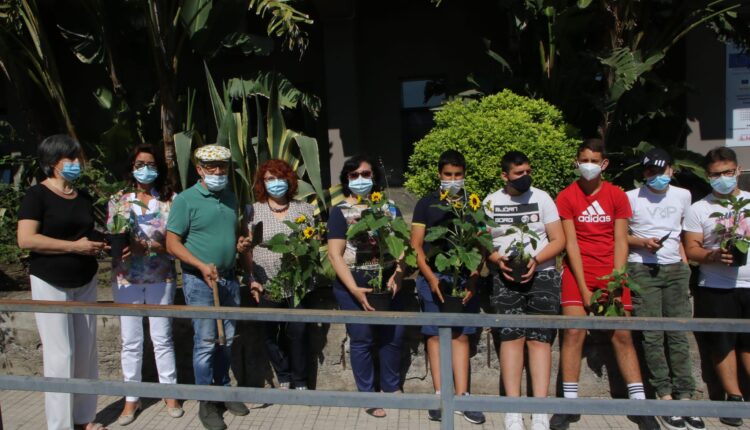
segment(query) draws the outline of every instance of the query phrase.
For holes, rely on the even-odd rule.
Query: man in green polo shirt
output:
[[[220,305],[238,307],[240,301],[238,283],[234,275],[236,251],[245,241],[237,242],[236,230],[237,220],[237,202],[235,196],[226,186],[228,182],[227,174],[231,155],[229,149],[216,145],[206,145],[196,150],[194,154],[200,181],[175,197],[169,214],[166,242],[168,252],[181,261],[183,273],[183,290],[187,306],[214,306],[213,291],[209,285],[215,284],[218,289]],[[194,336],[193,363],[196,385],[229,385],[230,349],[235,330],[235,321],[223,320],[227,345],[217,346],[217,325],[214,319],[193,319]],[[200,401],[199,417],[206,430],[222,430],[227,428],[223,420],[223,407],[235,415],[245,415],[250,412],[243,403],[228,402],[221,403]]]

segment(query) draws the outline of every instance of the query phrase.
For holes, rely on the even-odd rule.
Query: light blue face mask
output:
[[[371,191],[373,187],[373,182],[371,178],[367,179],[360,176],[357,179],[349,181],[348,186],[349,190],[355,194],[363,197],[367,195]]]
[[[74,181],[80,177],[81,171],[81,167],[79,162],[64,162],[63,168],[60,172],[60,174],[66,181],[70,182]]]
[[[281,179],[274,179],[264,183],[265,187],[268,193],[273,197],[283,197],[287,192],[289,188],[287,180]]]
[[[737,184],[737,180],[736,176],[722,176],[710,180],[710,184],[713,189],[718,193],[724,195],[728,195],[735,189]]]
[[[671,180],[671,177],[667,175],[656,175],[647,179],[647,185],[654,190],[661,191],[667,188]]]
[[[218,192],[224,189],[228,183],[228,175],[210,175],[206,174],[203,180],[208,190],[212,192]]]
[[[144,166],[140,168],[133,171],[133,176],[139,183],[144,184],[150,184],[155,181],[158,176],[158,172],[156,168],[151,167],[147,166]]]

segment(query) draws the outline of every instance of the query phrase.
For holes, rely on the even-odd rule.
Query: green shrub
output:
[[[454,149],[463,153],[467,162],[466,189],[484,196],[502,187],[500,160],[505,153],[512,150],[523,151],[530,159],[533,170],[534,186],[550,193],[553,197],[576,178],[573,169],[573,161],[579,141],[571,136],[559,110],[545,101],[519,96],[508,90],[472,101],[458,100],[450,102],[435,114],[436,125],[427,136],[415,144],[415,150],[409,161],[405,187],[417,195],[422,196],[438,188],[437,162],[440,155],[445,150]]]

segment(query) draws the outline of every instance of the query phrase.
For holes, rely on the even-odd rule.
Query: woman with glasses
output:
[[[113,262],[112,288],[115,303],[172,305],[174,301],[175,291],[175,275],[173,258],[166,253],[165,244],[166,224],[174,192],[167,178],[167,170],[158,150],[150,144],[141,144],[136,147],[132,153],[129,165],[131,169],[128,179],[128,189],[124,190],[109,202],[108,225],[110,232],[117,218],[128,220],[130,227],[130,246],[125,250],[122,262]],[[144,335],[142,316],[121,316],[121,360],[123,376],[126,382],[141,382]],[[149,317],[149,326],[160,384],[176,384],[175,358],[170,318]],[[124,426],[132,423],[141,407],[138,397],[127,396],[117,424]],[[185,413],[176,399],[165,399],[167,411],[172,418],[180,418]]]
[[[341,310],[355,310],[374,311],[365,294],[371,291],[367,282],[377,276],[380,265],[377,244],[370,234],[364,233],[347,240],[347,230],[361,218],[362,211],[368,206],[360,202],[379,189],[380,173],[371,159],[360,154],[345,161],[340,176],[342,190],[346,198],[342,203],[331,209],[328,224],[328,256],[337,275],[333,285],[333,291]],[[351,365],[358,390],[362,392],[373,392],[378,389],[384,392],[400,392],[400,381],[401,348],[404,327],[394,325],[378,326],[366,324],[346,324],[347,332],[350,339],[350,349]],[[399,291],[403,273],[400,264],[393,263],[390,267],[384,267],[384,272],[393,274],[388,279],[387,286],[394,296],[391,306],[392,311],[403,307]],[[383,408],[370,408],[365,411],[373,417],[381,418],[387,416]],[[379,372],[375,372],[375,362],[373,354],[378,354]],[[375,373],[379,373],[379,381],[375,380]],[[401,216],[396,209],[394,216]]]
[[[27,190],[19,208],[17,238],[19,248],[30,250],[30,281],[33,300],[96,302],[98,265],[96,258],[105,248],[105,243],[89,240],[94,226],[92,199],[84,190],[79,190],[73,185],[81,173],[82,150],[80,144],[67,135],[54,135],[43,140],[38,149],[38,164],[46,179]],[[96,317],[92,315],[49,313],[36,313],[36,321],[42,345],[44,377],[97,379]],[[47,392],[45,396],[45,411],[48,430],[62,430],[82,427],[86,430],[104,430],[103,425],[94,422],[97,406],[97,395],[92,395]]]
[[[252,238],[254,242],[263,243],[280,233],[288,235],[293,231],[285,223],[304,219],[304,222],[313,223],[313,205],[293,199],[297,192],[298,182],[296,174],[289,164],[281,160],[269,160],[260,166],[256,174],[254,190],[256,201],[247,215],[244,236],[250,237],[252,231],[261,236]],[[279,388],[284,389],[294,388],[298,390],[307,390],[306,324],[298,322],[265,322],[263,326],[266,352],[278,379]],[[245,257],[250,289],[253,298],[260,307],[273,307],[264,295],[264,286],[277,275],[281,267],[282,255],[259,245],[246,253]],[[294,308],[294,292],[291,285],[287,284],[282,305],[287,308]],[[297,307],[304,307],[304,302]]]

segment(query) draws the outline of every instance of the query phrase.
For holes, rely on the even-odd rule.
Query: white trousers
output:
[[[96,340],[96,315],[37,313],[35,317],[43,348],[44,377],[98,379],[98,370]],[[97,407],[97,395],[91,395],[60,393],[45,393],[45,411],[48,430],[73,430],[75,424],[85,424],[94,421]],[[97,280],[96,276],[86,285],[76,288],[58,288],[32,275],[30,279],[33,300],[96,302]]]
[[[142,378],[143,346],[144,342],[143,321],[142,317],[130,316],[120,316],[122,345],[121,354],[122,373],[125,382],[141,382]],[[160,383],[167,384],[176,384],[177,380],[176,375],[175,356],[172,336],[171,319],[158,317],[149,317],[150,336],[154,349],[155,360]],[[113,296],[115,303],[128,304],[151,304],[170,305],[174,303],[175,289],[175,283],[117,285],[113,282]],[[138,401],[138,397],[127,396],[125,401],[132,402]]]

